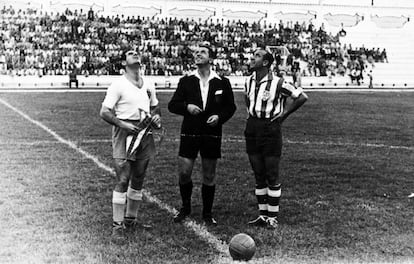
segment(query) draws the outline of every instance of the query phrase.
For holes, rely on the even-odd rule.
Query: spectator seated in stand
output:
[[[181,75],[192,70],[192,49],[198,42],[207,41],[211,42],[217,59],[213,66],[214,70],[224,75],[248,75],[246,64],[257,47],[268,46],[286,46],[292,56],[276,54],[276,65],[287,62],[288,74],[298,74],[293,63],[293,58],[305,63],[305,67],[301,67],[300,73],[304,75],[322,76],[333,75],[344,75],[351,70],[347,65],[347,56],[352,60],[361,56],[372,57],[375,62],[388,61],[386,50],[347,47],[340,44],[339,39],[340,32],[334,35],[325,31],[323,24],[318,28],[310,22],[301,24],[288,21],[281,21],[277,24],[251,23],[239,21],[209,20],[204,21],[191,19],[133,17],[121,15],[106,17],[100,16],[91,9],[87,12],[67,9],[64,13],[51,13],[35,10],[15,10],[3,7],[0,12],[4,21],[0,26],[0,57],[4,66],[0,68],[0,74],[12,74],[10,73],[37,75],[66,75],[69,71],[69,65],[75,64],[82,75],[109,75],[120,74],[122,68],[120,58],[122,50],[129,46],[135,46],[142,55],[143,68],[146,75]]]

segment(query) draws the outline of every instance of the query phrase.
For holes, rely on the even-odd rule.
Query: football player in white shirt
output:
[[[161,124],[160,111],[158,105],[158,101],[156,97],[155,88],[147,86],[140,73],[140,58],[137,52],[132,49],[122,54],[122,63],[125,68],[125,74],[115,81],[108,87],[107,92],[100,111],[100,116],[107,122],[113,126],[112,135],[113,156],[117,181],[113,193],[112,203],[113,207],[113,219],[112,240],[116,243],[124,241],[124,233],[125,227],[132,227],[136,225],[136,220],[139,204],[142,199],[142,187],[149,161],[155,155],[155,149],[154,140],[151,133],[147,133],[143,136],[143,128],[151,127],[160,128]],[[140,143],[136,150],[131,153],[127,152],[127,138],[132,135],[140,135]]]

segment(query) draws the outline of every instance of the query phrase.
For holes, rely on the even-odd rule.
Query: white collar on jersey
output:
[[[269,81],[272,81],[274,78],[275,80],[273,72],[269,70],[268,74],[263,77],[263,79],[258,82],[258,80],[256,78],[256,72],[253,72],[252,76],[253,80],[257,82],[257,83],[261,83]]]
[[[215,78],[216,78],[220,80],[221,80],[221,78],[214,70],[210,69],[210,74],[208,80],[209,81]],[[199,70],[195,70],[190,73],[190,76],[194,75],[195,76],[199,79],[201,80],[201,77],[198,71]]]

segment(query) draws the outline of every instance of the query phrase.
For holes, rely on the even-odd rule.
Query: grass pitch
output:
[[[258,250],[253,258],[259,263],[321,263],[414,262],[414,200],[407,197],[414,189],[414,93],[310,93],[310,100],[285,122],[283,130],[285,140],[281,167],[282,189],[280,228],[275,232],[264,229],[250,228],[245,224],[257,215],[253,176],[244,149],[243,132],[246,115],[241,94],[236,92],[237,112],[224,128],[223,157],[219,163],[217,173],[217,192],[214,210],[219,226],[207,230],[226,243],[235,233],[246,232],[256,240]],[[140,221],[154,225],[150,230],[138,229],[128,237],[129,244],[120,247],[111,245],[109,241],[111,221],[111,194],[114,180],[112,175],[64,144],[60,143],[49,134],[0,103],[0,119],[2,123],[0,134],[0,223],[0,255],[1,263],[215,263],[218,251],[191,231],[173,223],[169,214],[151,203],[144,202],[141,207]],[[98,158],[105,164],[111,165],[110,126],[100,119],[98,113],[105,93],[30,93],[26,94],[0,94],[2,99]],[[150,166],[144,187],[167,204],[179,208],[180,202],[176,171],[176,161],[181,117],[169,114],[165,106],[172,94],[160,92],[159,97],[163,111],[163,122],[168,132],[159,154]],[[193,193],[193,219],[200,222],[202,205],[200,195],[200,166],[197,162],[193,177],[196,188]]]

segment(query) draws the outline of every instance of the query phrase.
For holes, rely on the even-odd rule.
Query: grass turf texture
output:
[[[380,262],[414,261],[414,200],[406,198],[414,189],[413,166],[414,126],[414,93],[311,93],[309,102],[285,122],[283,130],[285,141],[281,167],[282,191],[280,228],[275,232],[246,226],[246,222],[257,215],[253,176],[244,150],[243,133],[246,116],[241,93],[235,93],[238,109],[234,117],[226,124],[224,129],[223,158],[219,163],[217,173],[218,184],[214,209],[219,226],[208,230],[227,243],[235,233],[245,232],[255,239],[257,246],[256,259],[264,257],[261,263]],[[0,134],[1,174],[0,220],[4,225],[0,250],[0,259],[6,263],[24,262],[28,259],[43,263],[211,263],[218,253],[190,231],[172,223],[170,215],[150,203],[143,203],[140,216],[141,221],[155,225],[152,230],[138,230],[130,236],[128,245],[116,247],[109,244],[113,177],[65,145],[53,142],[54,138],[0,103],[2,126]],[[30,93],[26,94],[0,94],[1,98],[50,128],[64,138],[77,142],[80,147],[98,157],[104,163],[111,164],[111,144],[87,140],[110,140],[110,126],[100,119],[98,113],[105,93]],[[158,94],[163,110],[163,122],[168,131],[167,136],[155,161],[151,163],[145,186],[154,195],[176,208],[180,206],[176,172],[176,159],[181,118],[167,112],[166,106],[171,94]],[[202,205],[200,195],[200,165],[198,161],[194,171],[193,218],[200,222]],[[391,148],[386,146],[407,146],[411,148]]]

